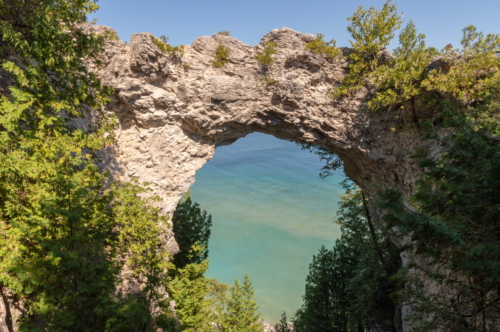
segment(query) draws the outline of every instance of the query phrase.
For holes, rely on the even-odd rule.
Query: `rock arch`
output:
[[[229,144],[253,132],[263,132],[279,138],[302,143],[309,142],[323,146],[338,154],[343,161],[347,175],[362,187],[368,194],[376,192],[378,187],[397,187],[409,196],[414,182],[415,165],[405,152],[420,143],[417,134],[411,130],[397,134],[393,131],[405,121],[404,110],[382,116],[366,113],[366,101],[370,96],[370,90],[365,88],[349,98],[334,101],[326,95],[338,85],[346,72],[349,63],[344,59],[329,61],[303,47],[316,36],[295,32],[287,27],[270,32],[262,38],[261,43],[252,47],[230,36],[218,35],[200,37],[191,45],[186,46],[183,57],[165,54],[155,46],[149,33],[134,34],[129,45],[121,41],[108,41],[103,54],[104,66],[98,70],[104,85],[113,87],[115,92],[106,110],[117,115],[119,124],[116,134],[116,145],[107,149],[102,157],[103,162],[116,178],[127,181],[133,176],[152,183],[157,193],[164,199],[162,207],[168,212],[172,212],[181,196],[194,181],[195,172],[211,159],[217,146]],[[268,40],[278,43],[278,53],[272,57],[276,60],[266,72],[254,57]],[[218,43],[230,48],[230,63],[221,68],[213,68],[212,63]],[[96,32],[111,28],[101,26],[90,26]],[[266,84],[265,77],[273,79],[272,84]],[[349,52],[349,48],[343,48],[344,55]]]
[[[101,165],[117,180],[129,181],[133,176],[150,183],[156,194],[162,198],[161,207],[166,214],[173,212],[181,196],[194,183],[196,171],[212,158],[218,146],[230,144],[252,132],[262,132],[282,139],[303,143],[313,143],[327,148],[338,155],[343,161],[346,174],[360,186],[366,194],[371,195],[386,187],[398,188],[407,198],[411,195],[418,170],[409,153],[417,147],[428,147],[432,153],[439,150],[437,142],[421,140],[404,108],[380,114],[366,112],[366,102],[374,94],[368,85],[349,97],[337,100],[328,97],[328,93],[338,86],[349,68],[346,58],[330,61],[304,48],[315,36],[283,28],[268,32],[257,46],[251,47],[232,37],[223,35],[203,36],[186,46],[182,57],[163,53],[154,43],[150,33],[133,34],[130,44],[115,40],[108,40],[102,54],[103,66],[92,68],[101,77],[103,85],[114,88],[114,93],[103,113],[117,115],[116,144],[103,150],[100,156]],[[254,57],[269,40],[278,44],[278,53],[272,57],[276,60],[266,71]],[[212,66],[215,51],[219,43],[230,48],[229,63],[220,69]],[[404,318],[412,309],[404,305],[393,317],[403,316],[402,332],[412,330]],[[174,253],[178,248],[171,232],[166,231],[166,248]],[[401,256],[404,265],[419,259],[410,252],[402,251]],[[107,27],[86,25],[83,29],[95,33],[114,30]],[[408,243],[409,239],[387,234],[397,245]],[[371,205],[374,221],[381,226],[376,209]],[[382,52],[381,61],[391,56],[388,52]],[[347,56],[352,49],[342,47],[343,54]],[[379,331],[394,331],[394,326],[387,329],[381,327]],[[440,292],[438,286],[429,290]]]

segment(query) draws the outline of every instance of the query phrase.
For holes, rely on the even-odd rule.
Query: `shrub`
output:
[[[278,80],[275,79],[268,76],[263,76],[265,77],[260,77],[258,78],[258,82],[257,87],[266,87],[270,85],[272,85],[278,83]]]
[[[254,55],[254,58],[259,61],[260,64],[267,70],[270,65],[276,61],[272,58],[272,55],[277,53],[276,47],[278,46],[276,42],[271,41],[267,41],[269,42],[264,43],[264,48],[262,52],[256,55]]]
[[[225,46],[221,44],[218,44],[214,57],[216,58],[211,62],[214,67],[218,67],[221,68],[226,64],[230,62],[229,59],[230,48]]]
[[[318,33],[316,34],[317,38],[316,39],[306,44],[305,50],[310,50],[317,54],[324,56],[330,60],[336,59],[342,55],[342,51],[336,46],[336,41],[332,38],[328,43],[324,39],[324,34]]]
[[[230,36],[231,32],[230,34],[230,31],[221,31],[217,33],[219,35]]]
[[[169,38],[163,35],[158,38],[153,36],[152,39],[153,42],[160,50],[161,51],[166,54],[170,57],[172,57],[177,54],[181,56],[181,57],[184,56],[184,47],[183,45],[175,46],[175,47],[169,44],[168,41]]]
[[[113,40],[120,40],[119,36],[112,30],[106,30],[103,32],[96,35],[104,37],[104,39]]]

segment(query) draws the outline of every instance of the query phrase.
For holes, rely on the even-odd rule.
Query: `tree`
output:
[[[212,225],[212,217],[205,210],[201,210],[198,203],[192,202],[189,191],[179,203],[173,216],[173,229],[176,240],[180,248],[180,252],[175,255],[173,262],[177,268],[182,268],[191,263],[200,263],[208,258],[208,244],[211,232],[210,229]],[[193,247],[196,243],[205,249],[200,252],[198,256],[193,255]]]
[[[416,124],[418,122],[417,107],[417,102],[416,98],[421,97],[424,91],[422,83],[426,71],[432,59],[438,54],[433,48],[427,48],[425,42],[425,34],[417,34],[414,22],[410,21],[399,37],[399,44],[401,45],[394,50],[394,58],[386,65],[382,65],[376,68],[372,75],[372,82],[377,86],[378,91],[374,98],[369,101],[368,105],[371,110],[377,110],[385,108],[398,107],[402,107],[409,103],[413,120]]]
[[[407,275],[407,285],[403,293],[408,304],[413,306],[413,314],[410,318],[415,325],[414,331],[433,331],[437,329],[460,331],[495,331],[500,321],[500,299],[498,291],[500,284],[500,274],[498,268],[500,254],[499,229],[500,183],[500,147],[497,139],[490,134],[500,132],[499,123],[478,119],[474,114],[460,112],[444,102],[444,121],[439,127],[429,123],[428,134],[439,142],[443,149],[440,154],[421,156],[419,163],[422,173],[418,181],[415,195],[405,205],[400,191],[387,189],[380,197],[379,205],[385,213],[384,220],[389,227],[398,226],[401,236],[411,236],[411,251],[419,254],[421,259],[410,266],[419,273]],[[442,286],[445,291],[434,293],[425,290],[424,283],[430,280]],[[449,130],[445,135],[444,128]]]
[[[67,119],[84,116],[84,106],[99,108],[106,99],[107,94],[100,86],[99,80],[85,69],[82,59],[96,61],[103,39],[83,33],[74,26],[85,21],[85,15],[97,8],[94,1],[67,2],[53,1],[34,2],[5,0],[0,7],[0,26],[2,47],[1,64],[12,80],[9,88],[0,99],[0,229],[0,287],[12,290],[16,299],[22,298],[24,310],[21,315],[21,330],[43,329],[50,325],[53,331],[68,329],[75,331],[83,329],[82,320],[89,329],[99,329],[105,322],[117,268],[113,260],[114,251],[105,249],[113,238],[108,196],[100,193],[104,178],[95,165],[94,152],[110,141],[104,134],[110,127],[103,122],[95,132],[84,132],[71,126]],[[9,322],[11,329],[16,322]]]
[[[175,302],[175,314],[180,323],[181,331],[196,332],[214,331],[211,323],[213,314],[210,307],[210,300],[207,298],[209,294],[209,281],[204,275],[208,267],[208,259],[200,263],[189,263],[183,268],[175,270],[175,275],[168,284],[168,290],[170,295]],[[204,248],[196,244],[189,254],[197,258],[204,249]]]
[[[471,25],[463,29],[463,37],[461,41],[462,50],[451,50],[445,49],[441,58],[442,64],[439,68],[431,70],[422,84],[427,90],[433,90],[438,92],[442,95],[451,95],[462,103],[475,108],[481,105],[485,105],[486,100],[494,94],[498,101],[499,91],[498,84],[500,81],[500,58],[497,56],[500,51],[500,34],[489,34],[485,37],[482,32],[478,32],[475,26]],[[497,116],[494,108],[488,112],[490,116]]]
[[[340,48],[336,47],[336,42],[333,38],[328,42],[324,40],[325,35],[320,33],[316,33],[316,39],[306,44],[304,48],[306,50],[310,50],[314,53],[323,56],[327,59],[331,61],[336,59],[342,56],[342,52]]]
[[[337,240],[333,249],[329,250],[322,246],[310,265],[302,307],[296,313],[293,321],[295,331],[327,331],[338,332],[365,331],[370,328],[397,330],[393,321],[397,308],[390,296],[399,289],[396,282],[391,280],[400,267],[399,251],[371,223],[371,219],[367,211],[367,203],[362,191],[347,180],[342,183],[346,193],[339,204],[337,224],[341,225],[341,237]]]
[[[159,327],[165,327],[169,325],[169,304],[164,291],[168,283],[167,270],[170,253],[166,251],[162,242],[162,235],[168,226],[168,216],[162,214],[160,209],[154,207],[155,203],[159,201],[159,197],[150,195],[150,190],[147,183],[139,185],[136,179],[131,183],[114,183],[111,187],[110,194],[112,198],[112,215],[115,234],[115,242],[111,244],[110,248],[115,251],[122,270],[125,265],[129,273],[121,275],[122,281],[128,281],[142,286],[141,293],[126,297],[126,294],[119,294],[122,300],[115,305],[118,317],[111,316],[112,324],[108,322],[108,329],[115,331],[151,331]]]
[[[256,303],[252,284],[249,276],[245,273],[244,275],[243,286],[237,278],[234,284],[230,289],[231,297],[227,305],[227,311],[223,317],[222,326],[222,330],[228,332],[263,332],[263,326],[261,316],[257,312],[258,307]]]
[[[292,332],[293,330],[294,329],[290,326],[291,324],[288,320],[287,316],[285,312],[283,312],[281,316],[281,318],[279,322],[274,325],[274,328],[276,332]]]
[[[149,311],[151,302],[158,302],[157,282],[164,270],[153,258],[163,259],[165,255],[158,247],[158,225],[166,225],[166,217],[138,196],[142,189],[137,184],[106,190],[107,178],[96,166],[96,152],[112,142],[112,120],[99,115],[98,111],[107,100],[110,90],[102,88],[96,75],[87,70],[85,63],[92,62],[100,66],[99,56],[105,37],[82,32],[77,25],[86,22],[86,15],[99,7],[91,0],[55,1],[4,0],[0,2],[0,56],[5,86],[0,99],[0,285],[3,303],[8,289],[13,293],[11,300],[20,304],[19,320],[14,321],[8,316],[7,329],[23,331],[144,331],[156,324]],[[116,290],[119,274],[128,253],[133,273],[148,277],[144,297],[117,297]],[[92,109],[96,110],[97,121],[94,127],[85,131],[74,126],[72,119],[85,117]],[[118,210],[113,202],[121,202]],[[135,213],[141,205],[141,215]]]
[[[218,330],[222,330],[222,324],[229,300],[228,292],[231,288],[228,284],[219,282],[217,279],[213,278],[209,280],[209,298],[211,302],[212,320],[216,326]]]
[[[329,250],[322,246],[318,254],[313,256],[313,260],[309,267],[309,273],[306,279],[305,294],[303,297],[303,304],[300,309],[296,312],[294,320],[294,329],[299,332],[304,331],[322,331],[326,332],[331,331],[339,331],[335,329],[339,319],[335,320],[335,316],[340,315],[345,317],[342,312],[338,313],[332,305],[332,297],[335,289],[342,291],[346,288],[339,285],[335,274],[337,266],[335,264],[336,257],[334,252]]]
[[[354,14],[348,19],[351,23],[347,28],[354,40],[350,42],[353,49],[352,54],[348,57],[351,62],[349,66],[349,72],[344,78],[340,87],[333,92],[333,97],[340,97],[349,95],[366,85],[364,78],[374,71],[379,63],[379,53],[388,46],[391,40],[394,36],[394,32],[399,29],[402,22],[400,15],[397,11],[397,6],[389,0],[384,3],[380,11],[373,7],[365,10],[361,5]]]

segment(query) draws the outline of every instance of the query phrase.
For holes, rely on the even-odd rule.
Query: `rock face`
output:
[[[264,36],[260,44],[253,47],[245,44],[230,36],[219,35],[199,37],[192,45],[186,47],[184,56],[164,54],[153,42],[151,33],[133,34],[130,44],[120,41],[108,41],[103,54],[103,67],[93,69],[98,72],[104,85],[114,87],[115,93],[105,111],[117,115],[116,145],[102,152],[102,162],[117,180],[127,181],[134,177],[152,184],[156,193],[163,199],[161,206],[165,213],[172,213],[181,196],[194,183],[196,171],[212,158],[217,147],[229,144],[253,132],[260,132],[273,135],[278,138],[301,143],[313,143],[329,149],[343,160],[346,174],[369,195],[385,187],[398,187],[407,197],[411,194],[416,170],[414,162],[406,152],[424,144],[412,129],[401,132],[402,123],[409,121],[404,109],[381,115],[367,113],[365,101],[372,95],[368,87],[343,100],[333,100],[326,95],[340,83],[348,68],[346,59],[331,61],[304,48],[305,44],[314,39],[313,35],[300,33],[287,28],[272,31]],[[267,70],[253,57],[263,50],[266,41],[276,41],[278,53],[273,56],[275,61]],[[212,63],[218,43],[230,48],[229,63],[221,68],[213,68]],[[91,25],[88,29],[98,32],[110,28]],[[169,242],[170,250],[176,251],[176,241],[171,238]],[[266,77],[272,79],[272,84],[266,84]],[[403,262],[407,263],[410,259],[404,255]],[[393,238],[396,243],[405,239]],[[348,55],[349,49],[345,48],[343,53]]]
[[[356,95],[340,100],[333,100],[326,95],[338,85],[346,72],[348,63],[343,59],[331,61],[304,49],[305,44],[316,37],[285,28],[269,32],[257,46],[251,47],[232,37],[221,35],[199,37],[192,45],[186,46],[183,58],[166,55],[155,46],[149,33],[134,34],[129,45],[120,41],[109,41],[103,54],[104,66],[98,69],[104,85],[114,87],[115,93],[107,109],[118,117],[119,125],[116,131],[116,145],[103,153],[103,162],[117,179],[126,180],[137,177],[154,185],[158,194],[164,198],[163,207],[166,212],[172,212],[181,194],[187,191],[194,181],[195,172],[211,159],[217,146],[230,144],[252,132],[260,132],[273,135],[278,138],[301,143],[313,143],[327,148],[339,155],[344,162],[346,174],[369,194],[378,191],[377,186],[398,188],[408,195],[412,192],[414,164],[405,151],[422,143],[411,129],[403,133],[394,133],[405,120],[404,110],[383,115],[367,114],[365,100],[371,96],[368,89],[360,90]],[[278,53],[272,57],[276,59],[267,72],[253,57],[263,49],[262,43],[272,40],[278,44]],[[230,63],[221,68],[211,66],[218,43],[230,48]],[[265,85],[265,75],[276,82]],[[93,30],[110,29],[100,26],[91,26]]]

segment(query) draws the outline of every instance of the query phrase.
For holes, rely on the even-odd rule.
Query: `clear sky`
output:
[[[258,44],[261,38],[272,29],[287,27],[305,33],[324,33],[327,39],[336,38],[338,46],[349,46],[349,34],[346,29],[348,24],[347,19],[360,5],[367,7],[374,6],[380,9],[384,0],[328,0],[256,0],[250,1],[206,0],[99,0],[101,10],[88,16],[90,20],[97,18],[99,24],[110,26],[116,30],[122,40],[128,41],[133,33],[150,32],[157,36],[164,35],[171,37],[169,41],[172,45],[191,44],[198,36],[211,35],[220,31],[231,30],[231,35],[250,45]],[[485,33],[500,33],[500,0],[399,0],[397,4],[405,20],[413,19],[419,31],[427,35],[427,45],[441,48],[451,42],[457,48],[460,43],[462,29],[466,26],[472,24]],[[396,47],[394,42],[391,47]]]

